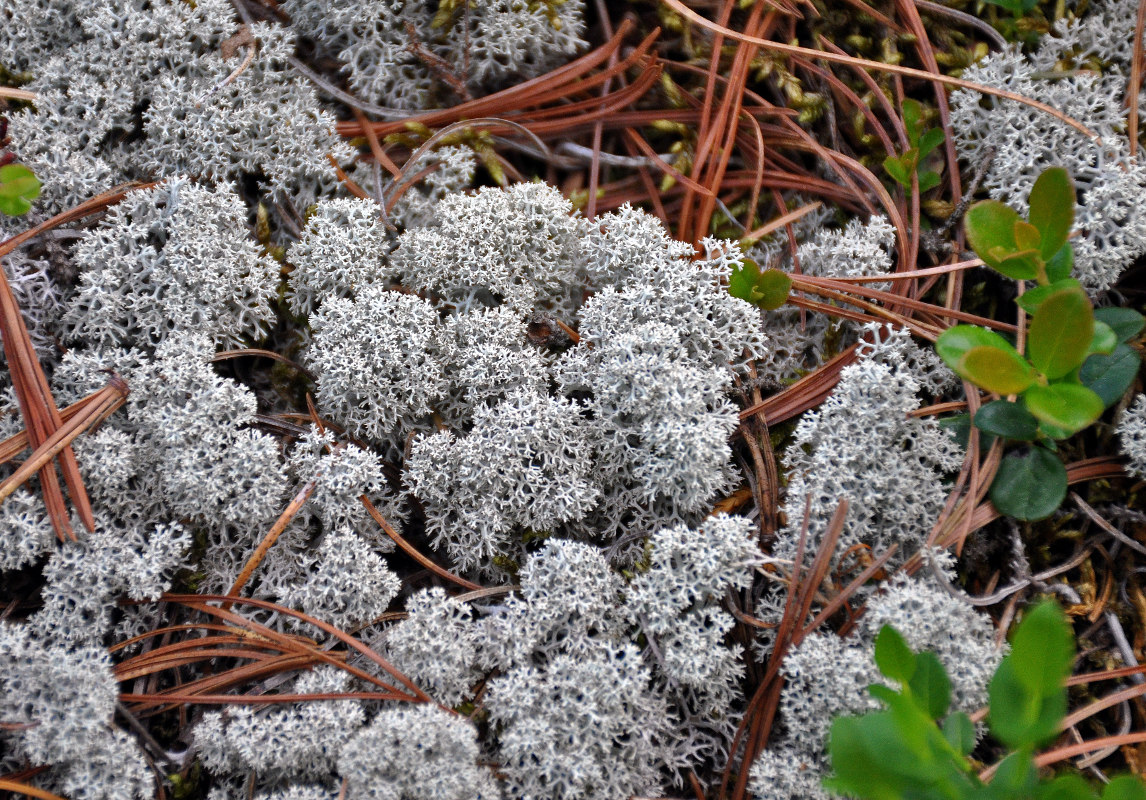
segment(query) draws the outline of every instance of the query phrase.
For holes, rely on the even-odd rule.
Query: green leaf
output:
[[[774,310],[785,304],[789,297],[792,283],[791,279],[785,272],[775,269],[768,269],[761,274],[757,282],[757,290],[760,296],[756,303],[761,308],[765,310]]]
[[[1036,250],[1023,250],[1008,254],[999,252],[999,265],[997,269],[1003,274],[1016,279],[1038,279],[1040,267],[1040,261]],[[1018,275],[1031,275],[1031,278],[1019,278]]]
[[[1096,794],[1088,782],[1076,775],[1062,775],[1041,784],[1036,791],[1035,797],[1039,800],[1097,800]]]
[[[1078,280],[1066,278],[1044,286],[1038,286],[1017,297],[1015,302],[1029,314],[1035,314],[1039,306],[1048,296],[1061,289],[1075,287],[1082,287]]]
[[[1037,773],[1032,762],[1031,752],[1025,749],[1011,754],[1001,761],[996,769],[994,777],[991,782],[992,796],[1000,799],[1025,798],[1031,795],[1037,783]]]
[[[945,132],[940,128],[934,128],[922,134],[917,145],[921,158],[925,157],[935,150],[945,139]]]
[[[1131,308],[1110,307],[1094,309],[1095,319],[1109,326],[1115,333],[1119,342],[1127,342],[1141,332],[1146,325],[1146,317]]]
[[[917,147],[919,142],[920,128],[920,124],[922,117],[922,106],[918,101],[908,98],[903,100],[902,105],[902,110],[905,130],[909,141],[912,147]]]
[[[766,310],[772,310],[781,306],[787,301],[791,286],[791,278],[781,270],[771,269],[761,272],[756,262],[750,259],[744,259],[739,267],[734,269],[729,279],[729,293],[733,296],[755,304]]]
[[[1002,259],[1008,255],[1016,252],[1017,248],[1014,237],[1014,223],[1021,218],[1011,207],[992,199],[975,203],[968,211],[965,217],[965,228],[968,241],[979,257],[989,266],[1012,278],[1023,280],[1033,279],[1037,276],[1033,268],[1026,274],[1012,274],[1001,269]]]
[[[898,183],[905,187],[910,188],[911,184],[911,176],[913,171],[914,165],[909,157],[910,150],[901,157],[889,156],[884,160],[883,165],[888,174]]]
[[[1014,631],[1011,640],[1011,651],[999,666],[989,686],[990,709],[988,721],[994,736],[1011,748],[1030,748],[1045,744],[1057,735],[1067,708],[1067,695],[1063,684],[1070,672],[1074,654],[1074,641],[1071,629],[1058,605],[1052,601],[1046,601],[1029,610]]]
[[[1058,508],[1065,496],[1067,487],[1067,476],[1065,468],[1057,456],[1041,447],[1034,447],[1025,453],[1011,452],[1003,460],[990,489],[990,499],[1000,513],[1021,520],[1036,520],[1046,518]]]
[[[905,755],[906,749],[902,744],[899,731],[891,715],[885,712],[857,717],[836,718],[831,725],[828,747],[834,775],[823,781],[824,787],[830,791],[868,800],[901,800],[905,791],[911,784],[893,770],[887,760]],[[872,769],[870,765],[884,761],[888,769]]]
[[[1014,236],[1016,244],[1020,251],[1039,251],[1041,240],[1040,231],[1034,226],[1024,220],[1018,219],[1014,224]]]
[[[1065,169],[1056,167],[1044,170],[1035,183],[1029,196],[1029,221],[1041,234],[1040,256],[1045,260],[1049,260],[1066,244],[1073,225],[1076,199],[1074,186],[1069,174]]]
[[[919,185],[919,192],[922,193],[928,191],[941,183],[941,176],[935,171],[928,170],[919,173],[918,177]]]
[[[1053,283],[1068,278],[1073,268],[1074,262],[1074,253],[1072,245],[1068,242],[1051,258],[1045,264],[1046,275],[1049,283]]]
[[[901,635],[891,625],[884,625],[876,636],[874,654],[876,664],[882,674],[889,679],[905,684],[910,680],[916,669],[916,657]]]
[[[1102,398],[1092,390],[1080,385],[1068,383],[1055,383],[1047,386],[1035,385],[1030,387],[1023,396],[1024,403],[1033,416],[1062,430],[1068,431],[1072,434],[1090,425],[1100,417],[1105,407]]]
[[[974,748],[976,739],[974,724],[965,712],[952,712],[944,721],[942,727],[944,736],[948,742],[959,754],[964,756],[969,755]]]
[[[1094,320],[1094,333],[1090,344],[1088,348],[1088,355],[1096,354],[1110,354],[1119,342],[1118,336],[1111,327],[1100,321]]]
[[[1062,719],[1066,712],[1067,706],[1065,691],[1047,696],[1033,694],[1026,690],[1019,677],[1019,669],[1005,660],[995,672],[989,687],[990,707],[988,721],[992,734],[1000,741],[1012,749],[1040,746],[1054,739],[1058,734]]]
[[[976,347],[993,347],[1001,349],[1014,348],[1009,342],[997,333],[988,329],[977,326],[967,325],[956,325],[943,332],[938,338],[935,344],[937,354],[951,367],[958,362],[966,352]]]
[[[1027,611],[1011,635],[1011,650],[1005,659],[1013,665],[1024,688],[1033,694],[1044,697],[1059,694],[1065,695],[1065,680],[1069,677],[1075,654],[1075,646],[1072,630],[1060,606],[1052,600],[1045,600]]]
[[[760,270],[755,260],[744,258],[738,267],[734,268],[729,279],[729,292],[732,296],[754,303],[760,297],[756,285],[760,277]]]
[[[1102,800],[1146,800],[1146,785],[1140,777],[1133,775],[1123,775],[1114,778],[1107,784],[1102,794]]]
[[[1085,292],[1080,288],[1064,288],[1052,293],[1040,303],[1038,312],[1032,321],[1028,331],[1028,356],[1033,367],[1052,380],[1062,377],[1080,366],[1085,359],[1093,334],[1094,327],[1093,308]]]
[[[908,683],[917,706],[924,711],[931,720],[936,720],[946,715],[950,704],[951,684],[944,668],[935,655],[930,652],[923,652],[916,655],[915,671]]]
[[[1136,378],[1140,365],[1140,359],[1136,351],[1125,344],[1118,344],[1110,355],[1092,355],[1084,363],[1079,374],[1080,382],[1100,397],[1105,407],[1110,407],[1120,400]]]
[[[974,425],[984,432],[1019,441],[1033,441],[1038,435],[1038,420],[1021,404],[1004,400],[996,400],[981,407],[974,417]]]
[[[1025,391],[1035,383],[1037,377],[1030,364],[1011,347],[1005,349],[992,346],[984,346],[969,349],[953,367],[955,372],[978,386],[1001,395],[1019,394]]]

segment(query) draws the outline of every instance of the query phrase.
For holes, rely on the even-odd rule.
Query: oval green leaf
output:
[[[1126,342],[1135,337],[1146,325],[1146,317],[1131,308],[1111,307],[1095,309],[1094,314],[1096,321],[1101,321],[1114,330],[1119,342]]]
[[[1119,342],[1117,335],[1111,327],[1098,320],[1094,320],[1094,333],[1090,344],[1088,348],[1088,355],[1097,354],[1110,354]]]
[[[890,625],[884,625],[876,636],[874,654],[876,664],[882,674],[889,679],[905,684],[910,680],[915,671],[916,665],[916,657],[901,635]]]
[[[908,683],[917,706],[926,713],[931,720],[937,720],[946,715],[951,700],[951,684],[944,668],[936,656],[930,652],[922,652],[916,655],[915,671]]]
[[[1004,400],[998,400],[985,405],[975,414],[974,425],[984,432],[1019,441],[1033,441],[1038,435],[1038,420],[1021,404]]]
[[[1074,279],[1066,278],[1044,286],[1039,286],[1027,291],[1014,300],[1023,310],[1032,315],[1036,313],[1039,306],[1048,296],[1061,289],[1081,286],[1080,282]]]
[[[1020,394],[1033,386],[1037,377],[1030,364],[1012,348],[1004,349],[991,346],[970,348],[953,367],[956,373],[983,389],[1003,395]]]
[[[1102,800],[1146,800],[1146,785],[1141,778],[1135,775],[1123,775],[1111,779],[1103,791]]]
[[[1045,376],[1052,380],[1065,376],[1081,365],[1085,359],[1093,336],[1094,325],[1093,308],[1085,292],[1079,288],[1064,288],[1052,293],[1042,301],[1028,331],[1028,356],[1032,365]]]
[[[1002,259],[1017,251],[1014,235],[1014,224],[1021,219],[1012,208],[998,201],[988,200],[974,204],[968,211],[965,218],[965,229],[969,243],[979,257],[989,266],[1014,279],[1035,279],[1034,270],[1027,274],[1014,275],[1001,269]]]
[[[1014,236],[1016,245],[1020,251],[1039,251],[1041,240],[1039,230],[1033,225],[1023,220],[1019,219],[1014,224]]]
[[[1059,458],[1042,447],[1033,447],[1025,453],[1010,452],[1003,460],[990,489],[991,501],[1000,513],[1021,520],[1031,521],[1046,518],[1061,505],[1067,491],[1067,473]]]
[[[1073,268],[1074,262],[1074,252],[1072,246],[1068,241],[1056,254],[1046,261],[1045,269],[1048,282],[1053,283],[1068,278]]]
[[[760,277],[760,270],[755,260],[744,258],[738,267],[734,268],[729,278],[729,293],[734,297],[754,303],[757,299],[756,284]]]
[[[1092,355],[1083,365],[1079,374],[1081,383],[1100,397],[1105,407],[1109,407],[1118,402],[1129,388],[1137,375],[1140,365],[1140,359],[1136,351],[1125,344],[1118,344],[1110,355]]]
[[[1038,419],[1064,431],[1068,431],[1072,434],[1088,426],[1098,419],[1105,407],[1102,398],[1090,389],[1080,385],[1067,383],[1058,383],[1047,386],[1034,385],[1022,396],[1027,409]]]
[[[1066,243],[1073,225],[1076,198],[1074,186],[1069,174],[1065,169],[1057,167],[1045,170],[1036,181],[1029,196],[1029,222],[1039,231],[1041,238],[1040,255],[1044,260],[1051,259]]]
[[[790,277],[785,272],[775,269],[768,269],[762,273],[756,283],[756,287],[759,297],[756,301],[757,305],[765,310],[773,310],[783,305],[787,302],[790,293],[792,282]]]
[[[951,367],[961,359],[966,352],[976,347],[992,347],[1005,350],[1009,349],[1017,353],[1009,342],[997,333],[988,329],[977,326],[967,325],[956,325],[943,332],[938,338],[935,344],[937,354]]]
[[[974,748],[976,741],[975,728],[974,724],[966,713],[957,711],[952,713],[944,720],[942,728],[945,739],[959,754],[964,756],[969,755]]]

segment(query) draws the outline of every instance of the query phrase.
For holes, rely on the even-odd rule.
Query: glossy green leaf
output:
[[[1096,321],[1101,321],[1110,327],[1115,333],[1119,342],[1126,342],[1138,335],[1146,325],[1146,317],[1133,309],[1117,307],[1096,308],[1094,314]]]
[[[1020,219],[1019,215],[1010,207],[1000,202],[992,200],[985,200],[972,205],[965,217],[965,226],[968,242],[977,254],[987,265],[1000,271],[1001,260],[1008,255],[1017,252],[1017,247],[1014,238],[1014,223]],[[1035,273],[1032,269],[1029,274],[1014,275],[1004,272],[1009,277],[1017,279],[1035,279]]]
[[[1088,349],[1088,355],[1099,354],[1110,354],[1119,342],[1118,336],[1111,327],[1100,321],[1094,320],[1094,333]]]
[[[1085,359],[1093,336],[1094,322],[1092,305],[1085,292],[1079,288],[1063,288],[1052,293],[1043,300],[1028,330],[1028,356],[1033,367],[1051,380],[1059,378],[1078,368]]]
[[[1000,513],[1022,520],[1036,520],[1046,518],[1060,506],[1065,496],[1067,487],[1067,476],[1065,468],[1056,455],[1041,447],[1034,447],[1025,452],[1011,452],[1003,459],[990,489],[990,499]]]
[[[1101,800],[1146,800],[1146,785],[1140,777],[1133,775],[1123,775],[1111,779],[1104,789]]]
[[[1125,344],[1118,344],[1110,355],[1093,355],[1088,358],[1080,370],[1079,376],[1081,383],[1100,397],[1105,407],[1110,407],[1119,401],[1135,380],[1140,366],[1140,358],[1135,350]]]
[[[1072,245],[1068,242],[1051,258],[1046,261],[1045,269],[1047,278],[1049,283],[1054,283],[1069,277],[1074,265],[1074,253]]]
[[[1035,314],[1039,306],[1048,296],[1061,289],[1076,287],[1081,287],[1080,282],[1070,278],[1066,278],[1044,286],[1038,286],[1017,297],[1015,302],[1029,314]]]
[[[916,657],[901,635],[891,625],[884,625],[876,636],[874,654],[876,664],[880,671],[885,677],[903,684],[907,683],[915,672],[916,666]]]
[[[908,682],[917,706],[924,711],[931,720],[936,720],[946,715],[950,704],[951,694],[951,684],[944,668],[934,654],[929,652],[921,652],[915,656],[915,671]]]
[[[1019,441],[1033,441],[1038,435],[1038,421],[1022,404],[1003,400],[998,400],[989,403],[980,408],[974,418],[974,425],[984,432]]]
[[[950,714],[944,721],[942,727],[944,736],[950,745],[961,755],[965,756],[971,753],[976,743],[975,726],[967,714],[958,711]]]
[[[1035,183],[1029,196],[1029,221],[1041,234],[1040,256],[1045,260],[1050,259],[1066,244],[1073,225],[1076,199],[1074,185],[1068,172],[1062,168],[1055,167],[1044,170]]]
[[[954,369],[954,365],[970,350],[977,347],[992,347],[1017,353],[1009,342],[996,332],[978,326],[966,325],[956,325],[943,332],[936,341],[935,346],[936,352],[946,364]]]
[[[1004,349],[990,346],[969,349],[953,367],[955,372],[983,389],[1003,395],[1020,394],[1029,388],[1036,382],[1037,376],[1031,365],[1012,348]]]
[[[1040,420],[1072,434],[1090,425],[1100,417],[1105,407],[1101,397],[1090,389],[1078,384],[1062,383],[1054,383],[1047,386],[1033,385],[1023,396],[1024,403],[1033,416]]]

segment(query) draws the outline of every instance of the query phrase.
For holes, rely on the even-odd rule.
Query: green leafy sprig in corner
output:
[[[989,783],[984,783],[970,757],[976,743],[975,725],[964,712],[949,712],[951,686],[945,670],[933,653],[913,653],[896,629],[884,625],[875,642],[875,661],[881,673],[901,688],[873,684],[869,690],[887,709],[857,717],[836,718],[830,730],[829,751],[834,774],[823,782],[827,791],[862,800],[1099,800],[1092,786],[1076,774],[1042,780],[1034,764],[1034,751],[1057,737],[1068,706],[1064,680],[1069,676],[1074,655],[1073,635],[1061,609],[1051,600],[1029,610],[1011,638],[1011,650],[995,672],[989,687],[990,710],[987,719],[991,734],[1012,752],[998,764]],[[1114,778],[1102,791],[1101,800],[1146,800],[1146,785],[1133,775]]]

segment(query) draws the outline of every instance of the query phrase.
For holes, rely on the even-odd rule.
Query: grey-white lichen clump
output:
[[[1131,406],[1123,412],[1117,427],[1122,452],[1129,458],[1129,470],[1139,478],[1146,479],[1146,395],[1139,395]]]

